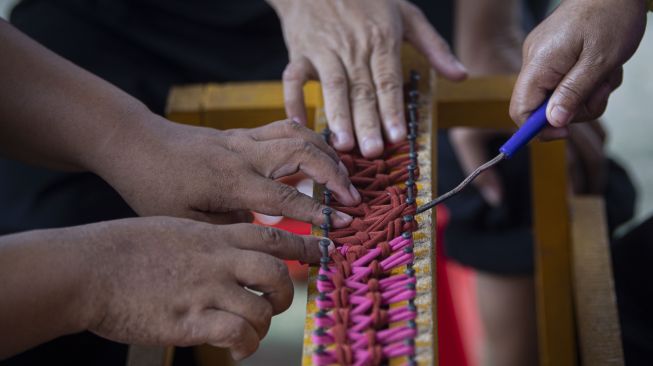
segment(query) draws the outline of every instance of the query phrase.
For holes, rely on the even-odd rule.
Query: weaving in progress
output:
[[[339,154],[349,173],[352,182],[362,195],[362,203],[355,207],[340,206],[327,188],[323,190],[324,204],[330,207],[324,209],[325,223],[321,225],[322,235],[332,240],[337,248],[329,252],[329,240],[323,239],[321,245],[322,256],[316,282],[318,293],[315,303],[318,310],[314,315],[316,328],[311,337],[315,348],[312,359],[314,365],[379,365],[391,359],[403,358],[410,365],[416,364],[415,341],[417,334],[416,280],[414,262],[413,232],[419,227],[415,219],[417,188],[416,181],[419,177],[417,155],[419,76],[412,72],[408,96],[409,133],[408,140],[388,147],[380,159],[372,160],[364,158],[357,152]],[[331,207],[351,215],[354,219],[347,228],[332,229],[330,223]],[[325,129],[325,139],[330,132]]]

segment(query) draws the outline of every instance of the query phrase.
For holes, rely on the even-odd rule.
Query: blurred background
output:
[[[612,95],[607,111],[604,117],[609,136],[608,147],[610,153],[628,169],[634,179],[639,195],[636,218],[628,226],[636,223],[651,214],[653,210],[653,144],[650,140],[653,136],[653,125],[648,108],[653,99],[653,74],[650,69],[653,58],[653,33],[649,28],[636,54],[625,66],[624,82],[621,88]],[[295,300],[289,310],[273,319],[272,326],[259,351],[252,357],[239,364],[245,366],[264,365],[268,366],[283,365],[295,365],[300,363],[305,312],[306,291],[305,268],[297,266],[293,271],[295,275]],[[0,0],[0,17],[7,19],[8,12],[17,0]],[[649,12],[649,27],[653,18]]]

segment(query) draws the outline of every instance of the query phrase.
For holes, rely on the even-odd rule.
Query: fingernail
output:
[[[468,72],[467,68],[458,60],[456,59],[454,63],[455,66],[459,71],[464,73],[467,74]]]
[[[366,138],[362,140],[361,148],[363,155],[369,157],[373,157],[377,156],[382,153],[383,149],[383,142],[376,138]]]
[[[499,206],[502,200],[501,195],[498,190],[495,189],[491,187],[484,187],[481,189],[481,193],[484,198],[489,205],[495,207]]]
[[[571,117],[571,113],[567,109],[560,105],[554,105],[552,108],[550,113],[551,119],[550,123],[555,126],[560,127],[564,126],[564,125],[568,124]]]
[[[336,250],[335,243],[334,245],[333,241],[328,238],[324,237],[322,237],[321,240],[325,239],[330,241],[328,242],[330,243],[327,248],[328,248],[328,253],[331,254]]]
[[[405,128],[401,128],[400,126],[396,125],[395,125],[391,127],[390,128],[388,132],[390,141],[394,143],[398,142],[404,139],[405,137]]]
[[[360,202],[361,201],[361,197],[360,194],[356,188],[355,188],[352,183],[349,188],[349,191],[356,203]]]
[[[337,218],[345,224],[349,224],[353,219],[352,217],[347,214],[344,213],[339,211],[335,211]]]
[[[337,132],[333,134],[333,143],[336,148],[340,150],[347,150],[352,148],[353,146],[353,141],[350,135],[344,132]]]
[[[339,168],[340,172],[348,176],[349,176],[349,174],[348,170],[342,161],[340,161],[339,164]]]
[[[306,124],[303,120],[298,117],[292,117],[291,120],[302,125],[305,125]]]

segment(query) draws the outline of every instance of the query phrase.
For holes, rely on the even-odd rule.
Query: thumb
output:
[[[598,69],[591,61],[581,58],[564,77],[555,90],[551,97],[547,110],[547,119],[554,127],[562,127],[568,125],[576,115],[583,111],[585,102],[599,89],[603,86],[605,79],[606,72]]]
[[[406,1],[399,4],[402,20],[404,27],[404,35],[407,41],[411,43],[415,48],[427,58],[432,67],[446,78],[453,81],[459,81],[467,78],[467,70],[453,54],[447,42],[439,35],[419,8],[412,4]]]
[[[255,352],[259,346],[259,339],[258,334],[253,326],[248,322],[242,318],[229,312],[212,309],[205,309],[194,323],[189,325],[193,331],[194,335],[203,338],[203,342],[197,342],[198,344],[205,343],[216,347],[229,348],[232,356],[235,360],[240,360],[249,356]]]

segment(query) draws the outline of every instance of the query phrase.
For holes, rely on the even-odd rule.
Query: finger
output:
[[[281,139],[261,143],[262,147],[261,151],[262,155],[254,165],[259,173],[270,178],[277,178],[301,171],[318,183],[323,184],[334,193],[339,202],[345,205],[355,205],[362,199],[350,180],[344,164],[337,163],[314,145],[302,139]]]
[[[322,87],[324,99],[324,105],[326,117],[332,134],[332,144],[337,150],[344,151],[349,151],[355,146],[348,94],[348,85],[346,73],[339,59],[332,53],[325,52],[312,59],[318,74]]]
[[[286,264],[282,261],[276,258],[258,251],[241,251],[238,255],[238,260],[234,260],[231,270],[239,284],[253,290],[262,292],[264,297],[271,305],[273,314],[278,314],[286,310],[291,305],[294,289]],[[245,241],[248,239],[240,238],[233,242]]]
[[[230,286],[224,286],[224,284],[220,284],[220,292],[213,294],[214,298],[209,299],[210,307],[230,312],[246,320],[257,332],[259,339],[261,339],[267,334],[274,311],[272,305],[265,299],[239,286],[234,285]]]
[[[267,179],[260,178],[253,182],[251,194],[244,197],[246,206],[248,205],[258,212],[269,215],[283,216],[318,225],[325,223],[325,219],[323,211],[326,207],[310,197],[287,185]],[[332,209],[331,219],[332,225],[337,228],[346,226],[352,221],[352,217],[344,213]]]
[[[224,225],[240,223],[249,223],[253,222],[254,218],[253,214],[247,210],[235,210],[235,211],[223,213],[218,213],[199,211],[193,211],[189,214],[189,218],[194,220],[199,221],[205,222],[217,225]]]
[[[414,5],[407,2],[400,2],[400,9],[405,30],[405,37],[416,49],[426,57],[431,65],[446,78],[453,81],[459,81],[467,78],[467,70],[453,54],[447,42],[440,36],[429,22],[420,9]]]
[[[602,144],[605,144],[607,137],[607,133],[605,129],[602,124],[601,119],[591,121],[587,123],[592,129],[594,133],[598,136]]]
[[[256,128],[249,130],[249,135],[257,141],[263,141],[277,139],[293,138],[300,139],[311,143],[321,150],[334,160],[337,164],[341,161],[334,149],[329,146],[320,135],[297,122],[292,120],[284,120],[275,122]]]
[[[395,143],[402,141],[406,136],[406,127],[403,104],[402,71],[400,60],[400,50],[398,46],[388,49],[382,45],[379,45],[372,54],[371,61],[371,69],[378,100],[380,116],[382,121],[386,137],[390,142]]]
[[[613,91],[619,88],[621,85],[623,81],[623,67],[619,67],[611,74],[608,81],[611,86]]]
[[[354,123],[354,128],[360,151],[363,156],[369,158],[378,157],[383,151],[383,140],[380,126],[381,122],[378,113],[376,97],[376,93],[368,65],[360,62],[364,60],[357,59],[346,65],[347,76],[350,83],[349,96]]]
[[[582,122],[593,121],[599,118],[606,110],[611,93],[621,85],[623,78],[623,69],[620,67],[611,74],[608,79],[601,83],[580,108],[573,118],[573,122]]]
[[[612,86],[606,81],[599,86],[580,107],[573,119],[574,122],[585,122],[594,120],[600,117],[605,111],[607,107],[609,97],[612,92]]]
[[[484,200],[492,207],[496,207],[500,205],[503,199],[503,188],[501,179],[496,169],[491,167],[479,175],[473,182],[473,183],[479,191]]]
[[[235,239],[240,238],[240,240],[234,240],[236,247],[243,250],[249,250],[261,252],[269,254],[280,259],[289,260],[297,260],[306,263],[318,263],[321,256],[319,243],[323,238],[312,236],[306,236],[296,235],[283,230],[270,227],[255,225],[234,225],[230,231]],[[335,248],[332,242],[329,240],[330,250]]]
[[[488,158],[485,148],[488,136],[484,131],[462,128],[457,128],[450,131],[449,136],[454,150],[464,172],[467,175],[486,162]],[[486,202],[492,206],[496,207],[502,202],[503,196],[503,188],[501,180],[496,169],[488,169],[476,178],[473,183],[477,188]]]
[[[295,119],[301,124],[306,125],[307,119],[303,88],[305,83],[308,82],[312,67],[306,58],[302,57],[295,60],[291,60],[285,69],[282,76],[283,84],[285,111],[289,119]]]
[[[600,68],[586,55],[581,55],[581,57],[566,75],[558,85],[552,95],[547,110],[547,118],[552,125],[558,127],[564,126],[570,123],[572,119],[581,109],[583,105],[595,91],[599,89],[606,78],[606,73]]]
[[[212,309],[205,309],[199,316],[195,317],[189,326],[192,330],[191,334],[195,337],[201,340],[193,344],[209,344],[216,347],[229,348],[233,358],[239,360],[249,356],[255,352],[259,345],[259,338],[255,329],[244,319],[234,314],[224,311]]]
[[[623,80],[623,68],[620,67],[610,74],[609,78],[600,85],[592,94],[584,104],[584,108],[573,118],[574,122],[579,122],[594,121],[600,117],[605,112],[611,93],[619,87]]]

